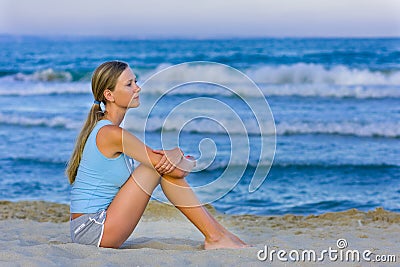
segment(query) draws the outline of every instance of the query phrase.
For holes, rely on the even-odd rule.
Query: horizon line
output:
[[[120,39],[143,40],[202,40],[245,39],[314,39],[399,39],[400,35],[397,36],[393,35],[364,35],[357,36],[345,35],[317,35],[313,36],[305,35],[307,36],[295,35],[260,35],[248,36],[230,35],[218,36],[214,35],[204,36],[194,36],[172,35],[168,36],[162,35],[150,35],[146,36],[142,35],[121,35],[99,34],[32,34],[0,33],[0,37],[21,37],[44,38],[101,38]]]

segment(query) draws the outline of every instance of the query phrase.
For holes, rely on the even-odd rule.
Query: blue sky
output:
[[[315,36],[320,37],[348,36],[361,37],[390,36],[400,37],[400,0],[242,0],[204,0],[198,1],[170,0],[158,1],[152,0],[132,1],[126,0],[98,1],[92,0],[70,1],[40,0],[0,0],[0,34],[66,35],[95,35],[145,37],[193,37],[197,38],[210,37],[286,37],[290,36],[303,37]]]

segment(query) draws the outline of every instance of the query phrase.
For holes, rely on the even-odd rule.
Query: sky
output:
[[[215,0],[158,0],[114,0],[110,1],[92,0],[70,0],[66,1],[44,0],[0,0],[0,34],[28,35],[68,35],[91,36],[125,36],[145,38],[150,37],[189,37],[196,38],[219,37],[400,37],[400,0]]]

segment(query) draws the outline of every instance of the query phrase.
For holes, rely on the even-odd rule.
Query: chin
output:
[[[138,101],[134,103],[130,103],[130,106],[129,104],[128,108],[136,108],[140,106],[140,102]]]

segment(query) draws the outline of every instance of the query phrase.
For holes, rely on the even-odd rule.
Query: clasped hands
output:
[[[176,147],[176,148],[169,150],[153,150],[154,153],[162,155],[162,157],[158,163],[154,166],[158,173],[162,174],[162,175],[171,173],[176,167],[178,167],[183,170],[187,172],[190,172],[193,167],[195,166],[195,162],[193,157],[189,156],[184,157],[184,153],[183,152],[180,148]],[[182,162],[183,158],[185,162]]]

